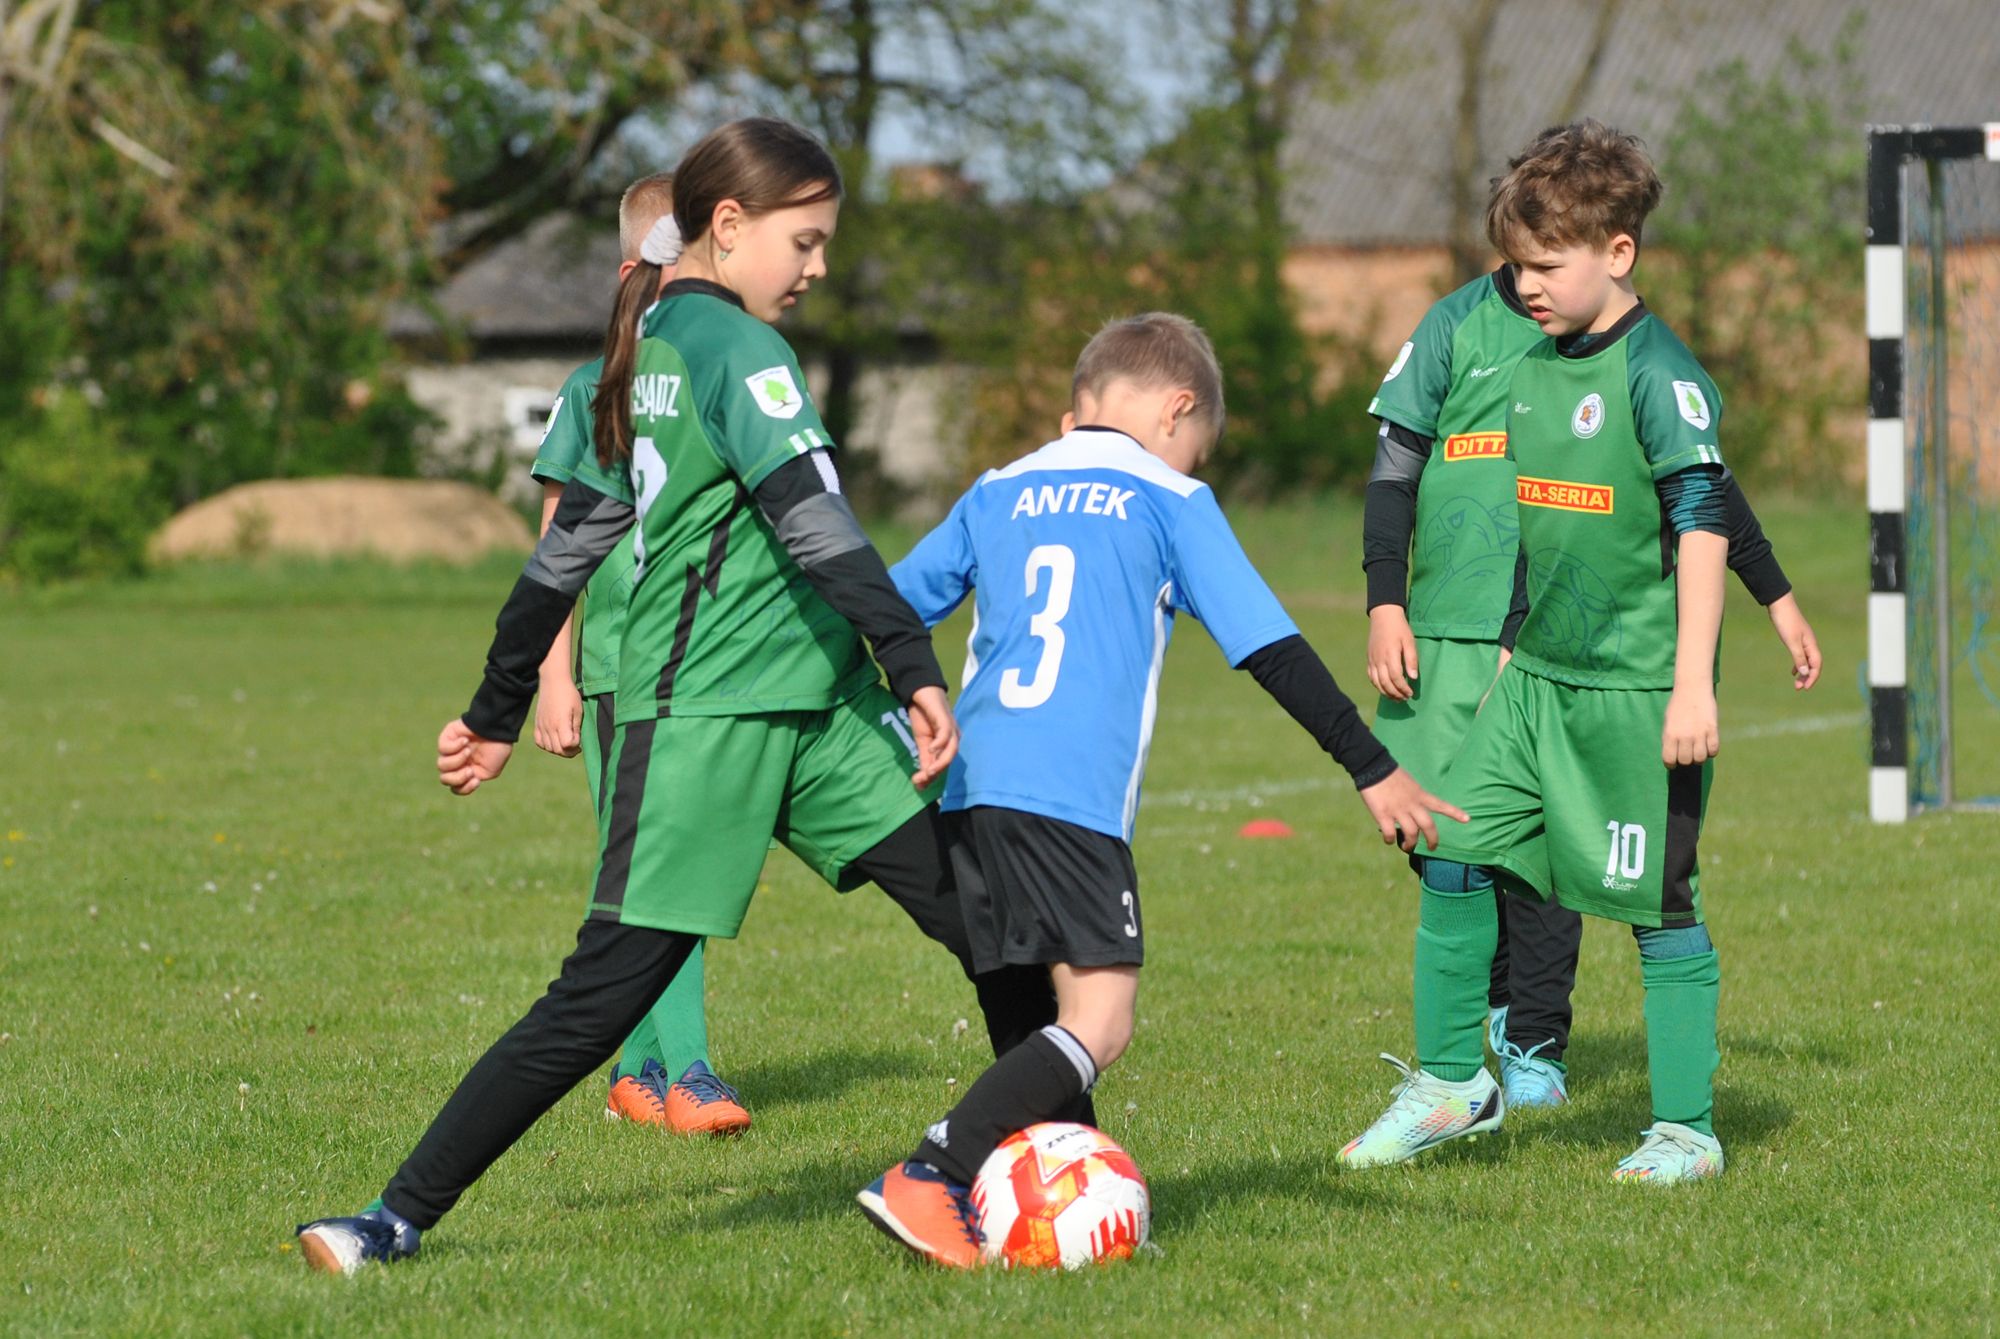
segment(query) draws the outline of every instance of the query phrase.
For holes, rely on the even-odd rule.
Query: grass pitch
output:
[[[1884,829],[1865,821],[1862,517],[1855,508],[1798,505],[1765,516],[1828,655],[1821,687],[1796,696],[1764,616],[1734,589],[1725,637],[1724,746],[1701,855],[1724,986],[1717,1126],[1731,1163],[1722,1183],[1665,1194],[1608,1180],[1648,1117],[1636,952],[1622,927],[1590,924],[1570,1057],[1574,1104],[1398,1168],[1342,1175],[1332,1154],[1385,1104],[1391,1073],[1375,1052],[1408,1053],[1413,876],[1375,841],[1348,784],[1283,714],[1185,622],[1170,657],[1137,849],[1151,947],[1135,1044],[1097,1093],[1104,1123],[1150,1173],[1158,1251],[1129,1265],[1071,1276],[946,1275],[916,1267],[866,1225],[851,1194],[911,1144],[988,1058],[955,968],[870,890],[838,898],[778,852],[741,940],[710,947],[710,1021],[719,1069],[742,1089],[757,1126],[739,1143],[689,1143],[603,1122],[599,1080],[566,1098],[427,1239],[419,1262],[342,1281],[307,1274],[290,1227],[371,1199],[471,1060],[535,998],[575,934],[593,849],[579,769],[524,747],[502,782],[464,801],[435,786],[430,741],[470,692],[511,565],[454,573],[360,567],[180,570],[144,583],[0,599],[0,1262],[0,1331],[28,1334],[1094,1333],[1992,1333],[2000,1230],[1991,1106],[2000,816],[1952,815]],[[1237,512],[1245,542],[1348,688],[1365,687],[1357,506]],[[1241,824],[1272,816],[1296,837],[1246,841]],[[1962,750],[2000,750],[2000,727],[1984,719]]]

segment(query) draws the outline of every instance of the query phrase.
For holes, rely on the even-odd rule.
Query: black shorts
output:
[[[1069,822],[1008,808],[977,806],[946,815],[952,837],[952,858],[976,972],[991,971],[1005,965],[1066,964],[1083,967],[1142,964],[1144,956],[1136,874],[1130,848],[1123,840]]]

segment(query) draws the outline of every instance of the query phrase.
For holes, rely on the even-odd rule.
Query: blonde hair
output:
[[[1585,244],[1601,251],[1620,232],[1639,242],[1644,221],[1660,201],[1663,185],[1641,140],[1589,118],[1542,131],[1508,166],[1508,173],[1494,179],[1485,218],[1487,236],[1500,255],[1513,258],[1529,240],[1549,249]]]
[[[621,259],[625,261],[639,261],[642,242],[655,222],[674,209],[673,176],[672,172],[661,172],[642,177],[629,185],[620,198],[618,218]]]
[[[1072,403],[1085,391],[1099,397],[1113,380],[1126,379],[1148,388],[1186,389],[1195,396],[1195,408],[1219,434],[1224,424],[1225,410],[1221,369],[1209,338],[1194,321],[1174,313],[1150,312],[1109,322],[1089,341],[1077,360],[1072,381]]]

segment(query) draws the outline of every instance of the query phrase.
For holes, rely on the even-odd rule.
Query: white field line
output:
[[[1346,777],[1335,769],[1305,777],[1226,788],[1208,788],[1147,792],[1144,797],[1145,808],[1220,809],[1235,804],[1256,808],[1282,797],[1348,786]],[[1723,728],[1723,742],[1815,733],[1860,726],[1867,720],[1864,713],[1850,712],[1783,719]]]

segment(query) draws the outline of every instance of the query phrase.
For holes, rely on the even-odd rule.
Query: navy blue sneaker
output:
[[[379,1204],[356,1216],[321,1219],[297,1227],[302,1252],[309,1267],[322,1272],[352,1275],[367,1261],[387,1263],[416,1256],[420,1246],[420,1229]]]

